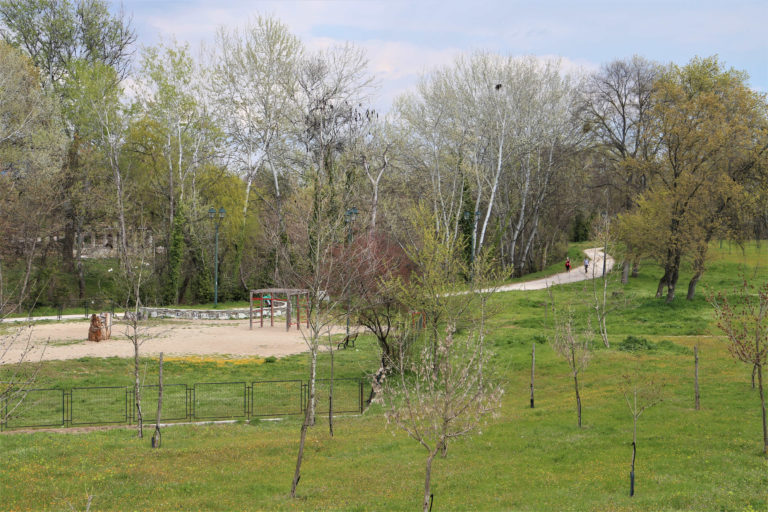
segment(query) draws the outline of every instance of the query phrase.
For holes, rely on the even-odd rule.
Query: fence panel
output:
[[[129,388],[123,387],[89,387],[87,388],[72,388],[71,395],[71,425],[79,425],[121,423],[127,423],[129,418],[129,408],[133,408],[133,403],[129,404],[128,392]]]
[[[17,428],[48,427],[56,427],[65,425],[65,418],[64,391],[53,389],[29,389],[19,395],[15,395],[13,403],[2,403],[3,411],[0,411],[2,415],[8,414],[5,427],[10,429]],[[19,397],[22,402],[17,402]]]
[[[220,419],[298,415],[305,411],[308,398],[308,383],[300,380],[280,381],[253,381],[249,387],[243,382],[211,383],[198,383],[191,387],[185,384],[164,385],[162,421],[176,421],[202,419]],[[6,422],[1,425],[3,429],[130,423],[137,421],[132,387],[81,387],[68,390],[46,389],[28,390],[21,404],[9,414]],[[334,413],[356,413],[361,411],[363,402],[361,379],[334,379]],[[158,385],[142,387],[142,398],[144,421],[151,422],[156,420]],[[317,414],[328,414],[330,379],[316,379]],[[0,410],[0,418],[7,413]],[[0,399],[0,409],[5,407]]]
[[[221,419],[247,417],[246,382],[233,382],[231,383],[199,383],[194,385],[194,404],[193,413],[195,419]]]
[[[185,384],[163,385],[163,402],[161,416],[161,422],[172,421],[178,421],[187,419],[187,387]],[[142,386],[142,408],[143,418],[145,422],[152,422],[156,420],[157,414],[157,405],[159,390],[159,386],[155,385]]]
[[[360,397],[360,379],[333,379],[333,405],[334,413],[346,413],[361,412]],[[320,414],[329,412],[329,396],[331,379],[316,379],[316,389],[317,405],[316,412]]]
[[[289,380],[287,381],[256,381],[252,383],[251,408],[251,416],[272,416],[299,415],[303,413],[302,400],[302,380]]]

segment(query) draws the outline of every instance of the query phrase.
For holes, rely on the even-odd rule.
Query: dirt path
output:
[[[604,254],[602,248],[591,248],[583,251],[590,261],[588,272],[584,271],[583,261],[576,261],[572,262],[572,269],[568,272],[564,272],[543,278],[525,282],[506,285],[499,287],[497,291],[530,290],[537,290],[544,289],[550,286],[587,280],[602,276],[603,256]],[[610,272],[614,265],[614,260],[609,254],[605,260],[606,268],[606,272]]]

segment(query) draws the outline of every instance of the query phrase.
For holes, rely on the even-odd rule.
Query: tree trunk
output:
[[[764,454],[768,454],[768,429],[766,417],[766,408],[765,403],[763,383],[762,374],[762,364],[758,364],[757,366],[758,384],[761,404],[762,416],[762,421],[763,443],[764,443],[763,450]]]
[[[636,261],[633,262],[631,277],[633,278],[637,278],[639,275],[639,263]]]
[[[83,237],[82,228],[82,219],[78,219],[78,224],[76,232],[76,265],[78,280],[78,297],[81,299],[85,299],[85,293],[86,285],[84,275],[84,266],[82,260]]]
[[[140,377],[139,352],[136,339],[134,342],[135,347],[134,354],[134,387],[135,409],[137,416],[137,435],[139,438],[143,438],[143,417],[141,409],[141,396]],[[136,331],[134,328],[134,336],[137,336]]]
[[[152,437],[151,444],[152,448],[160,448],[161,444],[161,433],[160,428],[162,408],[163,392],[163,353],[161,352],[159,356],[158,394],[158,404],[156,420],[155,431]]]
[[[664,274],[659,281],[655,297],[658,299],[662,298],[664,290],[668,283],[668,270],[667,272],[666,269]]]
[[[291,489],[291,498],[296,498],[296,490],[300,477],[300,471],[302,462],[305,443],[308,426],[310,408],[308,406],[305,414],[305,418],[301,428],[299,452],[298,453],[297,463]]]
[[[334,380],[334,356],[333,345],[329,339],[330,363],[330,371],[329,394],[329,432],[332,438],[334,434],[333,429],[333,402]],[[329,338],[330,340],[330,333]]]
[[[300,444],[295,471],[290,496],[295,499],[297,486],[300,479],[300,472],[303,459],[303,455],[308,426],[314,425],[315,417],[314,419],[315,408],[314,404],[315,400],[316,367],[317,359],[317,346],[311,350],[311,362],[309,388],[309,395],[305,415],[300,434]]]
[[[623,264],[621,282],[623,284],[627,284],[629,279],[630,264],[628,260],[624,260]]]
[[[636,443],[637,442],[633,441],[632,446],[633,451],[632,456],[631,468],[630,475],[630,497],[634,496],[635,471],[636,447]],[[635,421],[636,423],[636,418]]]
[[[574,381],[577,407],[578,425],[580,429],[582,426],[582,409],[579,390],[578,379],[577,375],[578,374],[574,373]]]
[[[696,272],[689,282],[687,295],[686,300],[691,301],[694,299],[697,284],[702,274],[701,272]]]
[[[694,348],[695,372],[694,393],[695,391],[695,410],[700,410],[700,404],[699,381],[699,366],[698,345],[695,345]]]
[[[423,503],[423,512],[427,512],[429,509],[430,501],[431,479],[431,468],[433,460],[436,454],[437,454],[438,448],[437,448],[429,454],[426,465],[425,480],[425,489]]]
[[[681,257],[681,254],[679,250],[676,250],[674,256],[672,263],[671,270],[668,275],[668,292],[666,300],[667,304],[671,303],[675,297],[676,285],[678,281]]]

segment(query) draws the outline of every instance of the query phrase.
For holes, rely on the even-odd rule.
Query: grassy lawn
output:
[[[704,300],[705,288],[717,289],[735,286],[741,273],[768,278],[768,244],[743,251],[727,244],[713,247],[713,261],[693,302],[684,301],[688,274],[681,275],[678,300],[670,306],[653,298],[660,270],[648,263],[617,299],[624,302],[607,320],[612,348],[599,348],[581,378],[584,428],[577,428],[574,394],[568,368],[545,342],[537,344],[536,409],[528,408],[531,343],[545,341],[550,332],[544,313],[550,300],[546,292],[506,292],[493,297],[498,314],[490,322],[495,367],[507,386],[502,408],[479,435],[450,444],[446,459],[438,459],[433,468],[434,510],[768,510],[768,459],[761,455],[761,425],[758,394],[750,388],[750,368],[733,361],[712,325],[711,310]],[[376,405],[363,414],[336,418],[333,438],[323,416],[310,431],[297,501],[288,498],[298,444],[299,418],[220,425],[175,426],[164,429],[162,449],[151,450],[148,437],[138,441],[133,430],[122,429],[84,433],[20,433],[0,435],[0,510],[84,510],[87,493],[94,496],[91,510],[411,510],[419,508],[426,455],[418,445],[387,423]],[[167,359],[164,370],[167,384],[268,379],[307,379],[307,356],[294,356],[271,362],[254,358],[240,360],[192,357]],[[43,364],[38,384],[64,387],[130,384],[131,361],[117,359],[87,359]],[[619,387],[623,374],[636,365],[664,382],[664,401],[640,416],[635,497],[628,497],[633,421]],[[378,358],[373,339],[360,338],[358,348],[338,352],[335,366],[338,377],[360,377],[376,370]],[[576,283],[552,291],[557,305],[572,304],[586,318],[590,284]],[[658,345],[655,349],[634,354],[616,349],[628,335],[641,336]],[[693,409],[693,345],[699,343],[702,410]],[[153,360],[145,360],[147,384],[155,381]],[[318,377],[328,377],[329,360],[323,355]]]

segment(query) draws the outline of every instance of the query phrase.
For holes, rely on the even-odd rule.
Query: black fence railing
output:
[[[163,385],[162,422],[184,422],[290,416],[304,414],[309,400],[309,384],[301,380],[228,382]],[[0,430],[32,428],[59,428],[116,424],[135,424],[137,420],[134,389],[130,386],[111,387],[79,387],[68,389],[31,389],[15,394],[13,405],[0,396]],[[333,407],[335,413],[361,413],[365,407],[364,390],[369,385],[365,379],[333,379]],[[141,387],[142,416],[145,423],[156,421],[159,386]],[[317,379],[316,384],[316,410],[317,414],[328,413],[331,379]]]

